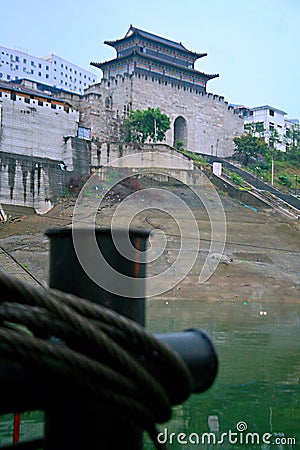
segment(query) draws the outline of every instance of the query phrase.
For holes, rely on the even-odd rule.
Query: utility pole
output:
[[[155,117],[154,119],[154,141],[156,144],[157,140],[157,123]]]

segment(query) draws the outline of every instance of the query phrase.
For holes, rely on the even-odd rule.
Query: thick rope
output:
[[[121,410],[129,422],[137,424],[142,430],[147,430],[158,448],[163,448],[156,440],[155,424],[165,422],[170,419],[173,405],[182,403],[191,394],[191,379],[188,369],[177,354],[136,323],[106,308],[75,296],[51,289],[36,287],[4,272],[0,271],[0,319],[3,325],[0,329],[0,357],[19,362],[36,370],[47,370],[60,379],[72,384],[77,383],[81,391],[85,394],[88,404],[96,405],[104,401]],[[31,334],[19,332],[6,323],[26,326]]]

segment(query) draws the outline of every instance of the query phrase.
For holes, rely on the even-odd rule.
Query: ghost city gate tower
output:
[[[183,141],[185,148],[193,152],[227,156],[233,153],[233,137],[243,133],[243,120],[235,114],[223,97],[207,92],[207,82],[219,75],[211,75],[198,71],[194,67],[196,61],[207,55],[203,53],[195,53],[185,48],[182,44],[169,40],[131,26],[124,37],[118,40],[104,42],[116,50],[116,58],[102,63],[92,62],[93,66],[100,68],[103,72],[103,78],[100,83],[92,86],[85,91],[85,97],[89,104],[89,111],[83,115],[83,119],[87,125],[92,127],[93,133],[102,142],[108,142],[115,139],[118,128],[117,122],[123,120],[128,114],[130,110],[145,109],[149,107],[160,108],[161,112],[167,114],[171,120],[171,129],[167,132],[166,141],[169,145],[175,145],[178,140]]]

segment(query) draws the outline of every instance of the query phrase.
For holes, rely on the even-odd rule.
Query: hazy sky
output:
[[[208,82],[208,91],[224,96],[231,103],[242,104],[252,107],[267,104],[287,112],[289,118],[300,118],[300,0],[251,0],[247,1],[235,0],[152,0],[148,1],[138,0],[52,0],[47,2],[39,0],[14,0],[10,2],[0,0],[0,44],[12,48],[17,48],[36,56],[41,56],[53,53],[94,72],[101,78],[101,71],[90,66],[91,61],[104,61],[115,57],[114,49],[103,44],[104,40],[113,40],[123,37],[131,24],[137,27],[182,43],[192,51],[209,53],[207,57],[200,59],[196,64],[197,70],[209,73],[219,73],[220,77]]]

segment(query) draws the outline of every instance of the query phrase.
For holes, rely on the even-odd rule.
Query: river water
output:
[[[212,303],[208,304],[187,300],[155,300],[148,302],[148,328],[155,333],[179,331],[193,327],[199,327],[207,331],[215,343],[219,358],[219,368],[218,375],[212,387],[204,393],[194,395],[183,405],[174,409],[173,419],[166,425],[161,426],[161,441],[167,441],[170,449],[192,449],[196,448],[211,449],[295,449],[300,447],[300,320],[299,305],[290,304],[280,305],[251,302]],[[153,445],[146,441],[144,449],[152,449]]]
[[[194,327],[199,327],[207,331],[215,343],[219,358],[219,371],[215,382],[209,390],[201,394],[194,395],[181,406],[174,408],[173,419],[167,424],[160,426],[162,441],[167,441],[169,449],[259,449],[300,449],[300,387],[299,383],[300,369],[300,322],[299,305],[291,304],[280,305],[271,303],[266,306],[256,302],[206,303],[189,300],[178,300],[156,299],[147,301],[147,328],[154,333],[174,332]],[[43,430],[43,417],[41,413],[29,413],[22,416],[21,439],[42,435]],[[12,430],[12,415],[3,416],[0,425],[0,443],[11,442]],[[153,445],[146,435],[143,450],[153,450]]]

